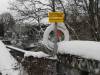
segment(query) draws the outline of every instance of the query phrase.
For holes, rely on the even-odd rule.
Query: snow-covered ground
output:
[[[11,56],[11,54],[9,53],[9,50],[7,50],[6,46],[0,41],[0,73],[2,73],[2,75],[19,75],[20,74],[20,70],[15,68],[18,68],[19,66],[18,66],[18,62],[13,57],[13,56]],[[16,70],[15,70],[16,69]]]
[[[58,53],[65,54],[70,54],[80,56],[86,58],[98,60],[100,61],[100,42],[90,41],[64,41],[59,43],[58,44]]]

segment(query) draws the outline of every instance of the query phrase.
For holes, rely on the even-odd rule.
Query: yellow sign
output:
[[[53,23],[55,22],[59,23],[57,22],[64,22],[64,13],[62,12],[49,12],[48,14],[49,22]]]

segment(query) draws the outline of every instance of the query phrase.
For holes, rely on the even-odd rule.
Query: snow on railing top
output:
[[[25,58],[26,57],[31,56],[41,58],[45,57],[49,57],[49,55],[41,51],[36,52],[32,51],[27,51],[13,46],[7,45],[7,48],[18,51],[24,53]]]
[[[90,41],[64,41],[59,43],[58,44],[58,53],[63,54],[70,54],[80,56],[86,58],[98,60],[100,61],[100,42]]]
[[[17,51],[25,53],[26,51],[26,50],[15,47],[10,45],[6,45],[6,46],[8,49],[12,49]]]
[[[43,57],[48,57],[50,55],[43,53],[45,52],[40,51],[38,52],[26,51],[24,55],[26,57],[31,56],[40,58]]]

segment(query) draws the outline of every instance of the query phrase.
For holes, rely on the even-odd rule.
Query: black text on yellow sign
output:
[[[50,23],[54,23],[57,22],[55,23],[64,22],[64,13],[62,12],[49,12],[48,15],[49,21]]]

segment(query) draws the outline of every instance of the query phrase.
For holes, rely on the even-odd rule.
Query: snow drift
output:
[[[20,71],[16,68],[18,68],[18,62],[12,57],[14,56],[11,56],[10,52],[9,54],[9,49],[8,51],[6,47],[0,40],[0,73],[2,73],[2,75],[19,75]],[[15,69],[16,69],[16,70],[15,71]]]

